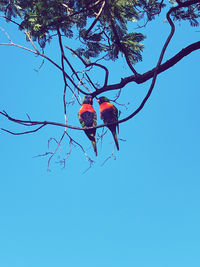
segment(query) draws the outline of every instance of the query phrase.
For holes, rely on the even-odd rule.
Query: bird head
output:
[[[91,104],[92,106],[93,102],[93,99],[91,95],[86,95],[83,99],[83,104]]]
[[[100,105],[101,104],[105,102],[109,102],[109,99],[106,97],[103,96],[99,98],[98,97],[97,101]]]

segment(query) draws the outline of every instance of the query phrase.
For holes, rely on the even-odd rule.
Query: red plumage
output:
[[[95,127],[96,125],[96,113],[92,105],[92,97],[90,96],[86,96],[83,101],[83,103],[78,113],[79,120],[83,128],[84,127]],[[96,128],[93,129],[90,129],[84,130],[85,133],[90,140],[92,144],[94,151],[97,157],[97,150],[95,136],[96,132]]]
[[[111,103],[109,101],[106,97],[100,97],[97,101],[99,102],[100,106],[100,114],[101,118],[104,122],[105,124],[109,124],[114,122],[118,122],[118,109]],[[119,125],[117,124],[112,124],[114,125],[109,125],[107,126],[111,132],[113,136],[117,148],[119,151],[119,145],[117,136],[116,132],[116,128],[118,128],[118,133],[119,131]]]

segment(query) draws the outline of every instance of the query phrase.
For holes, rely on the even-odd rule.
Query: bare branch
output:
[[[113,149],[113,150],[110,156],[104,160],[104,162],[100,165],[103,166],[109,159],[114,158],[115,161],[116,159],[116,157],[114,153],[115,153],[115,145]]]
[[[1,130],[11,134],[14,135],[21,135],[37,132],[38,131],[46,125],[41,125],[41,126],[34,130],[23,132],[18,133],[7,130],[3,128],[1,128]]]
[[[57,31],[59,39],[59,43],[61,51],[63,58],[66,62],[70,68],[72,72],[76,77],[80,84],[84,86],[91,94],[92,92],[88,89],[90,88],[87,88],[83,82],[82,82],[77,73],[70,62],[65,55],[62,42],[61,34],[59,29],[57,29]],[[76,87],[79,91],[85,94],[85,92],[83,92],[78,86],[78,88]]]
[[[38,50],[33,42],[31,37],[29,33],[24,29],[24,33],[25,33],[28,39],[31,43],[37,54],[39,54],[39,50]],[[0,15],[0,17],[2,17],[11,22],[15,24],[20,27],[20,24],[13,20],[3,15]],[[10,38],[9,40],[11,42],[12,42]]]
[[[88,171],[92,166],[94,162],[88,155],[84,149],[82,145],[77,142],[66,132],[64,133],[69,137],[70,141],[71,142],[72,142],[79,146],[84,154],[90,165],[89,166],[84,172],[84,173]]]
[[[48,163],[48,169],[46,170],[50,171],[50,163],[53,157],[56,153],[58,149],[59,148],[62,141],[64,137],[65,133],[65,130],[59,141],[58,143],[57,141],[57,145],[56,148],[50,157],[49,156]]]
[[[108,80],[109,71],[108,70],[104,65],[98,63],[92,62],[94,63],[89,63],[89,64],[74,50],[68,46],[65,45],[66,48],[68,49],[78,57],[82,62],[85,66],[85,67],[96,66],[100,67],[100,68],[104,69],[105,73],[106,73],[105,75],[105,79],[103,87],[106,86],[107,86]]]
[[[50,62],[60,70],[63,71],[63,69],[56,63],[51,59],[44,54],[40,52],[39,51],[35,46],[29,34],[25,31],[25,33],[29,39],[33,46],[35,50],[35,51],[26,47],[16,44],[11,40],[9,38],[10,43],[0,43],[0,45],[13,46],[24,49],[25,50],[40,56],[44,58]],[[85,95],[87,95],[88,94],[79,88],[77,86],[67,73],[66,72],[64,73],[65,75],[73,85],[73,86],[77,88],[77,90],[78,90]],[[10,20],[10,21],[19,26],[19,24],[12,20]]]
[[[51,152],[45,152],[47,153],[36,155],[37,156],[33,156],[33,158],[42,157],[48,156],[50,154],[54,154]]]

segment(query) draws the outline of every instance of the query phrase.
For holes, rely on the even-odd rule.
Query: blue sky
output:
[[[199,163],[200,151],[199,101],[200,97],[199,82],[199,52],[196,51],[169,70],[159,76],[152,96],[141,112],[131,120],[120,125],[119,138],[127,141],[120,141],[120,151],[116,153],[116,160],[111,159],[101,166],[107,157],[112,153],[113,145],[110,133],[106,135],[102,145],[98,143],[99,157],[95,159],[89,142],[83,132],[69,131],[77,141],[81,142],[95,162],[92,168],[83,175],[89,164],[78,147],[74,149],[64,168],[55,162],[59,160],[56,156],[51,163],[51,172],[47,172],[47,157],[33,157],[46,152],[48,139],[61,137],[63,129],[49,126],[35,134],[22,136],[13,136],[0,131],[1,152],[0,157],[1,167],[0,190],[0,266],[9,267],[52,267],[56,266],[85,267],[148,267],[184,267],[189,266],[196,267],[200,265],[200,215],[199,210],[200,200],[199,189],[200,167]],[[11,115],[22,118],[28,113],[33,120],[47,120],[64,122],[62,98],[63,84],[61,73],[47,62],[39,72],[33,71],[40,66],[41,61],[38,57],[17,48],[0,46],[1,64],[0,63],[1,83],[0,96],[1,100],[0,109],[4,109]],[[144,61],[137,66],[137,70],[142,73],[153,67],[158,59],[159,52],[169,31],[169,25],[162,22],[165,18],[161,15],[156,23],[154,22],[145,28],[145,33],[150,35],[145,41]],[[191,29],[185,22],[181,27],[177,25],[176,34],[167,51],[165,59],[169,58],[181,49],[191,43],[199,40],[199,33],[197,28]],[[127,109],[120,107],[122,118],[136,108],[150,85],[149,81],[142,85],[129,84],[122,92],[121,103],[131,102]],[[20,33],[11,24],[7,24],[0,20],[0,26],[7,30],[14,42],[29,46],[23,40],[24,35]],[[121,65],[114,63],[110,64],[113,75],[109,82],[117,82],[122,72],[130,74],[122,59]],[[71,124],[79,126],[77,117],[78,105],[68,109],[68,119]],[[24,131],[21,127],[7,121],[1,117],[0,126],[15,131]],[[47,54],[59,62],[59,55],[56,42],[52,42],[52,47],[47,48]],[[68,152],[68,139],[62,146],[61,156]],[[5,36],[0,32],[0,40],[5,41]],[[51,149],[55,149],[55,144],[51,142]],[[97,103],[93,106],[99,111]]]

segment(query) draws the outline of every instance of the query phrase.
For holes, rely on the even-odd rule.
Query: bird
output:
[[[97,117],[96,112],[93,107],[93,99],[91,95],[86,95],[83,99],[82,105],[78,113],[78,117],[82,127],[95,127],[97,124]],[[91,142],[96,156],[97,156],[97,149],[95,137],[96,132],[96,128],[92,129],[84,130],[85,133]]]
[[[106,124],[114,122],[118,122],[118,109],[111,103],[107,97],[101,96],[103,97],[98,98],[97,101],[99,103],[100,107],[100,116],[104,123]],[[117,127],[118,131],[119,134],[119,124],[114,124],[112,125],[107,125],[107,126],[111,132],[113,136],[117,149],[118,151],[119,149],[119,145],[116,130]]]

